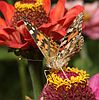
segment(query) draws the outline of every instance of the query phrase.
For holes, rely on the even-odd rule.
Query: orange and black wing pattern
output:
[[[80,13],[74,20],[73,22],[68,29],[66,35],[61,39],[61,43],[59,49],[59,51],[57,55],[57,61],[55,62],[61,62],[59,61],[64,62],[59,66],[63,67],[64,65],[67,66],[69,61],[74,54],[78,52],[79,52],[82,47],[84,43],[84,39],[81,33],[82,31],[83,16],[83,13]]]
[[[28,30],[31,35],[31,36],[37,45],[38,47],[41,51],[45,58],[48,59],[48,58],[53,56],[57,54],[56,53],[58,49],[56,48],[58,48],[58,44],[56,42],[52,42],[54,41],[48,37],[43,33],[42,32],[37,30],[37,28],[28,21],[26,20],[24,20],[24,24],[25,24]]]

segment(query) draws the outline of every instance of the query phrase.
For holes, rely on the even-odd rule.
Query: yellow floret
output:
[[[37,2],[35,3],[21,3],[20,1],[15,3],[15,7],[17,10],[18,11],[23,11],[27,9],[29,9],[33,10],[35,9],[33,8],[38,9],[38,7],[42,5],[42,0],[37,0]]]
[[[71,76],[70,79],[68,78],[63,79],[56,74],[57,71],[53,72],[50,73],[47,78],[49,83],[49,84],[53,84],[56,88],[56,89],[61,86],[65,85],[67,90],[69,88],[72,86],[73,83],[76,87],[79,83],[81,84],[85,83],[86,84],[88,77],[89,79],[89,74],[86,73],[86,71],[80,70],[77,69],[79,68],[71,68],[69,67],[67,68],[63,71],[69,72],[73,72],[79,75],[75,76]]]

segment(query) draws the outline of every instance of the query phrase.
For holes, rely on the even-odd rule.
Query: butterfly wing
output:
[[[54,42],[43,33],[42,32],[37,30],[35,26],[33,26],[30,22],[25,19],[24,22],[24,23],[26,26],[28,30],[31,35],[31,36],[37,45],[38,47],[41,51],[45,58],[48,59],[48,58],[53,56],[56,55],[57,49],[59,45],[57,44],[55,43],[57,42]]]
[[[83,36],[81,34],[82,29],[83,13],[79,14],[74,20],[73,23],[72,23],[67,31],[66,36],[65,34],[64,38],[62,38],[60,46],[55,42],[54,42],[43,33],[37,30],[32,24],[25,20],[24,22],[27,27],[29,31],[29,32],[39,48],[44,56],[47,60],[47,66],[51,68],[59,69],[63,70],[62,69],[63,66],[67,66],[68,63],[70,59],[75,53],[79,52],[84,42]]]
[[[82,34],[81,36],[82,27],[83,17],[83,13],[80,13],[74,20],[73,22],[68,29],[66,35],[61,39],[61,43],[59,48],[59,52],[58,52],[56,60],[56,66],[57,64],[58,68],[62,68],[63,66],[67,66],[69,61],[74,54],[78,52],[79,52],[82,47],[84,43],[84,40]]]

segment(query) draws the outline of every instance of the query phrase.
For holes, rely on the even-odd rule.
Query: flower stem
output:
[[[40,79],[41,75],[40,66],[38,66],[41,64],[38,63],[35,65],[35,62],[28,62],[29,66],[28,65],[29,69],[30,75],[32,83],[33,91],[34,95],[33,96],[33,100],[39,100],[40,93],[42,88],[42,81],[40,80],[41,78]],[[39,65],[37,66],[37,64]]]
[[[21,83],[22,93],[22,100],[25,100],[25,98],[27,90],[26,81],[25,70],[25,66],[24,61],[20,60],[19,63],[19,74]]]

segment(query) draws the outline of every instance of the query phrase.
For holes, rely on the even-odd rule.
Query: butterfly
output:
[[[26,19],[24,19],[24,23],[26,26],[31,36],[34,40],[40,50],[44,56],[46,60],[46,66],[53,69],[62,69],[62,68],[67,66],[69,61],[70,61],[71,57],[78,52],[79,52],[82,47],[84,43],[84,39],[81,33],[82,31],[83,15],[83,13],[80,13],[73,21],[69,28],[68,29],[65,36],[61,39],[61,43],[59,44],[51,39],[51,38],[47,36],[42,32],[40,31]]]

